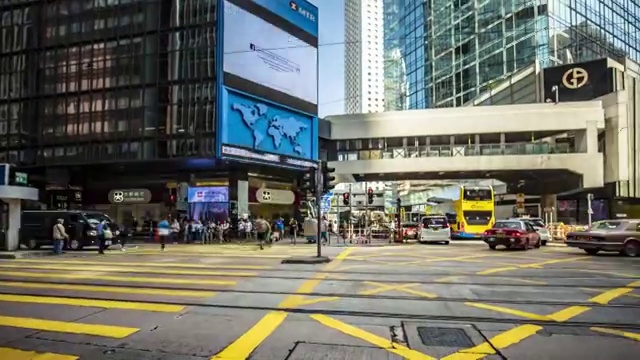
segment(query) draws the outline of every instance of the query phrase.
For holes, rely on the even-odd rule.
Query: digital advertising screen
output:
[[[226,86],[308,113],[317,114],[318,86],[318,59],[317,38],[283,18],[274,14],[254,3],[248,2],[253,7],[249,10],[236,5],[230,0],[226,0],[224,12],[223,60],[224,82]],[[287,9],[298,15],[299,9],[297,5]],[[313,15],[307,15],[304,20],[311,21]],[[271,0],[276,4],[279,0]]]
[[[224,186],[218,186],[214,187],[188,187],[188,203],[223,203],[229,201],[229,192],[228,187]]]

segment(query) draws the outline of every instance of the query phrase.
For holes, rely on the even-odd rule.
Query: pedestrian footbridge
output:
[[[344,182],[359,181],[379,181],[435,179],[495,178],[529,194],[556,193],[582,188],[603,187],[604,155],[598,151],[598,134],[605,129],[604,110],[599,100],[575,103],[514,105],[402,111],[371,114],[329,116],[331,146],[335,151],[331,164],[335,168],[339,180]]]

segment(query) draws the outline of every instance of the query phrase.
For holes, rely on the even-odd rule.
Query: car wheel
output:
[[[524,251],[525,251],[529,250],[530,246],[529,240],[527,240],[524,245],[523,250]]]
[[[584,249],[585,252],[590,255],[594,255],[598,254],[600,250],[598,249]]]
[[[496,245],[489,245],[489,248],[492,250],[496,250]]]
[[[542,240],[541,243],[542,246],[546,246],[547,244],[547,240]]]
[[[626,243],[624,247],[624,251],[625,255],[631,257],[635,257],[640,256],[640,242],[633,240],[631,240]]]
[[[27,248],[30,250],[36,250],[40,248],[40,246],[35,239],[29,239],[26,244]]]
[[[82,244],[76,239],[72,239],[74,240],[69,240],[68,243],[67,247],[71,250],[81,250],[82,248]]]
[[[539,239],[534,246],[534,248],[538,249],[539,248],[541,247],[541,242]]]

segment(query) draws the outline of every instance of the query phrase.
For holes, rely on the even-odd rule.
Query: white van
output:
[[[443,243],[448,245],[450,243],[451,235],[451,229],[446,216],[442,215],[429,215],[422,217],[419,226],[419,243]]]

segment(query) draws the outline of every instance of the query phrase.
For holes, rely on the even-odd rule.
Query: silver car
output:
[[[440,243],[449,244],[451,237],[451,229],[446,216],[440,215],[428,215],[421,218],[419,230],[419,243]]]
[[[546,247],[547,241],[552,241],[550,231],[546,227],[544,221],[540,218],[514,218],[509,220],[515,220],[526,221],[530,223],[536,230],[536,232],[540,235],[541,245]]]

